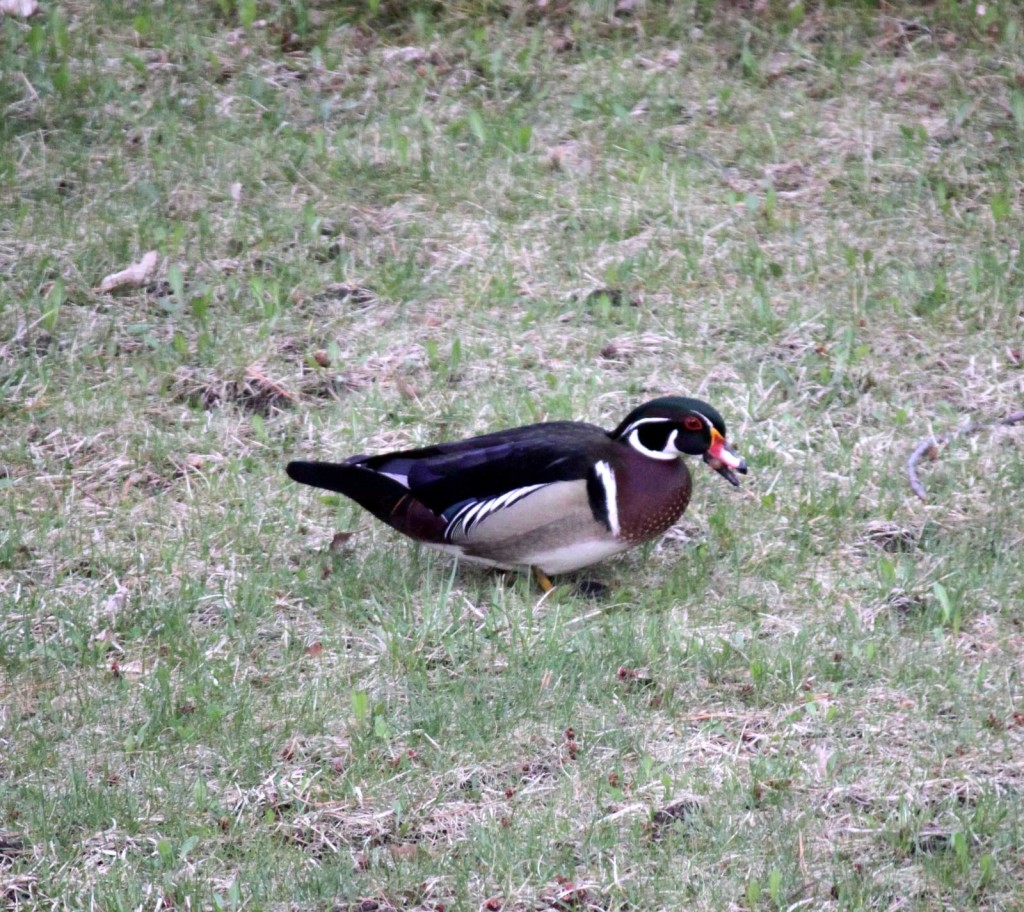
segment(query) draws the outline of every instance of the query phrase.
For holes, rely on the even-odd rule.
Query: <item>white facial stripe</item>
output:
[[[612,469],[609,463],[601,461],[595,465],[595,470],[604,490],[606,509],[610,530],[615,537],[620,536],[620,529],[617,499],[617,483]]]
[[[644,418],[636,421],[628,426],[622,435],[624,437],[629,437],[640,425],[659,423],[665,424],[672,423],[671,419],[661,418]]]
[[[667,443],[673,447],[672,452],[667,452],[659,450],[652,450],[644,446],[640,440],[638,430],[631,430],[628,435],[627,439],[629,444],[638,452],[650,458],[665,461],[669,461],[678,458],[679,452],[674,447],[674,441],[677,432],[674,430]],[[643,422],[637,422],[638,425]]]

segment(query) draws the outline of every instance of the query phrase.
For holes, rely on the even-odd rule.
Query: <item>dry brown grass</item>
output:
[[[187,29],[158,9],[55,8],[33,24],[6,22],[0,68],[26,77],[4,85],[0,291],[0,601],[0,903],[10,908],[567,909],[1001,909],[1021,904],[1021,834],[1021,427],[958,428],[1011,415],[1024,399],[1022,363],[1020,34],[1016,9],[928,6],[872,16],[812,4],[791,29],[788,5],[734,4],[700,24],[688,8],[590,6],[568,19],[563,4],[522,4],[476,33],[461,7],[438,24],[342,22],[343,11],[312,4],[309,35],[290,11],[248,28],[195,5]],[[684,521],[660,542],[597,570],[612,595],[596,605],[563,588],[540,599],[525,580],[460,569],[411,547],[346,504],[297,493],[281,472],[287,458],[381,451],[546,418],[581,418],[611,426],[643,398],[668,392],[700,394],[720,407],[753,472],[738,495],[697,466],[695,499]],[[157,248],[160,274],[146,287],[98,295],[100,279]],[[913,496],[904,465],[919,440],[950,436],[920,471],[929,501]]]

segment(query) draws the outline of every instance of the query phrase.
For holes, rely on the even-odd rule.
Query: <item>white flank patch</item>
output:
[[[546,485],[542,483],[514,489],[488,499],[470,503],[456,514],[449,523],[445,531],[445,537],[448,541],[468,537],[474,527],[489,516],[503,509],[510,507],[518,501]]]
[[[408,476],[396,473],[382,472],[377,473],[394,480],[403,486],[407,488],[409,487],[408,482]]]
[[[609,463],[600,460],[595,467],[596,472],[604,490],[607,515],[611,533],[617,538],[620,534],[620,529],[617,499],[617,485],[614,473]]]

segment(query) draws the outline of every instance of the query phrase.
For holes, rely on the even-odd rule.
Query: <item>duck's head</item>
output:
[[[611,434],[612,438],[626,443],[638,452],[652,459],[665,460],[674,459],[684,455],[701,456],[708,465],[735,486],[739,485],[738,474],[747,474],[746,462],[728,445],[725,424],[719,412],[709,404],[697,399],[675,396],[667,396],[652,400],[634,409]]]

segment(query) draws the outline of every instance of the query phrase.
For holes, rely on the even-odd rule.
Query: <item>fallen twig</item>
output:
[[[1024,410],[1019,410],[999,419],[981,422],[973,422],[953,432],[935,437],[929,437],[920,442],[911,455],[907,463],[907,472],[910,486],[913,492],[923,501],[927,501],[927,494],[917,472],[917,464],[926,453],[933,452],[933,459],[937,457],[937,448],[945,444],[955,437],[966,435],[991,426],[1007,426],[1016,424],[1024,421]]]

